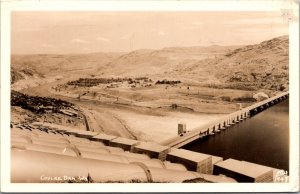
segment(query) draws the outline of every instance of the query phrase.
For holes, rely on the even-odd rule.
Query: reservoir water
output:
[[[254,116],[243,121],[225,130],[223,130],[215,135],[200,139],[184,146],[183,148],[194,151],[213,155],[222,157],[225,159],[231,158],[255,163],[289,171],[289,100],[284,101],[279,103]]]

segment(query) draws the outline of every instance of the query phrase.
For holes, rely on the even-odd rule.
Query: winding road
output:
[[[114,104],[102,103],[101,101],[89,99],[84,99],[78,100],[80,99],[65,96],[50,92],[50,88],[64,81],[60,80],[60,81],[53,82],[21,90],[24,94],[33,95],[44,97],[48,97],[65,100],[74,104],[81,108],[83,114],[87,117],[88,123],[90,130],[95,131],[99,131],[107,134],[120,136],[132,139],[138,139],[135,135],[124,121],[123,121],[114,114],[108,110],[108,108],[113,110],[120,109],[127,110],[131,108],[121,104]]]

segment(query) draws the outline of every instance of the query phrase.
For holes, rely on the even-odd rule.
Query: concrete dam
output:
[[[242,109],[210,122],[203,126],[192,130],[188,132],[184,131],[177,136],[162,143],[163,145],[175,148],[179,148],[196,140],[204,137],[210,135],[214,135],[222,130],[224,130],[238,123],[259,113],[280,102],[288,98],[290,93],[287,91],[262,101],[256,103],[248,107]]]

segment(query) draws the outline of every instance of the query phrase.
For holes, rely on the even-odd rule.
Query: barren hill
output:
[[[48,54],[28,55],[11,55],[11,83],[15,85],[11,87],[16,90],[20,90],[25,88],[32,87],[43,84],[55,81],[62,79],[71,78],[75,76],[84,74],[87,75],[91,75],[97,72],[97,68],[102,67],[109,62],[113,60],[122,53],[92,53],[90,54],[83,54],[61,55]]]
[[[233,51],[227,53],[223,56],[212,59],[202,60],[195,63],[194,64],[183,69],[186,73],[193,72],[194,74],[206,72],[206,73],[214,76],[214,80],[211,79],[210,86],[217,87],[224,87],[244,89],[260,89],[283,90],[287,90],[288,86],[289,46],[289,41],[288,36],[283,36],[262,42],[260,44],[250,45],[236,49]]]
[[[170,47],[157,50],[146,49],[136,50],[125,54],[112,61],[106,65],[106,69],[100,69],[103,71],[111,74],[128,76],[143,75],[149,75],[160,74],[166,72],[170,72],[176,69],[183,64],[187,65],[195,63],[197,61],[212,57],[213,56],[219,56],[224,54],[229,51],[239,47],[240,46],[218,46],[214,46],[206,47]]]
[[[12,67],[12,71],[16,70],[17,71],[21,69],[30,69],[35,71],[43,75],[53,75],[68,74],[69,72],[74,73],[82,72],[83,71],[88,73],[90,72],[94,72],[94,70],[106,64],[122,54],[123,53],[93,53],[89,54],[83,54],[61,55],[48,54],[28,55],[12,55],[11,60]]]
[[[18,67],[12,66],[11,69],[11,84],[12,84],[20,80],[31,78],[43,78],[43,75],[37,72],[34,68],[26,66],[21,67],[23,66]]]

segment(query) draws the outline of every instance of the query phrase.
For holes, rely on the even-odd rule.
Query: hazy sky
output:
[[[13,54],[54,53],[64,54],[67,53],[85,53],[94,52],[129,51],[137,49],[146,48],[156,49],[165,47],[180,46],[205,46],[214,44],[223,45],[237,45],[254,44],[274,37],[288,34],[288,24],[281,16],[281,12],[170,12],[91,12],[57,12],[12,12],[11,19],[11,46]]]

